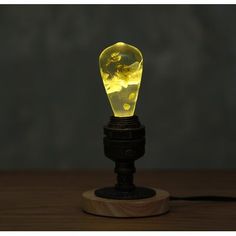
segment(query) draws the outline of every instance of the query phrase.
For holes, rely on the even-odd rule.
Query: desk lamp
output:
[[[141,52],[135,47],[122,42],[119,42],[103,50],[99,57],[99,65],[101,75],[106,92],[114,114],[108,123],[104,128],[104,152],[107,157],[115,162],[115,172],[117,175],[117,181],[116,186],[99,188],[84,192],[82,196],[82,208],[85,212],[97,215],[116,217],[139,217],[164,214],[169,208],[169,193],[163,190],[152,188],[135,186],[133,182],[133,175],[135,171],[134,161],[143,156],[145,152],[145,128],[140,122],[138,116],[134,114],[140,86],[143,68],[143,58]]]

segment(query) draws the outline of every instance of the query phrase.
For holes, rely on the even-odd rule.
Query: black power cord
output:
[[[175,200],[180,201],[178,200],[187,201],[205,201],[222,202],[236,202],[236,197],[226,196],[212,196],[208,195],[210,196],[184,196],[182,197],[170,196],[170,200],[177,201]]]

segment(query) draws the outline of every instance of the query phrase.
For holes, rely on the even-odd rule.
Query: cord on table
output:
[[[174,196],[170,196],[170,200],[174,200],[174,201],[178,200],[189,201],[208,201],[225,202],[236,202],[236,197],[228,196],[212,196],[208,195],[210,196],[186,196],[180,197]]]

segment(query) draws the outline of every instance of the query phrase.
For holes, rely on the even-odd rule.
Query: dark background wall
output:
[[[102,49],[120,40],[136,46],[144,53],[144,71],[141,90],[136,111],[147,130],[147,151],[145,156],[137,162],[137,167],[150,168],[236,168],[235,148],[236,115],[236,6],[201,6],[166,6],[162,5],[148,6],[78,6],[0,6],[0,169],[35,168],[104,168],[113,166],[112,162],[103,156],[102,136],[102,126],[108,121],[111,111],[98,70],[98,56]]]

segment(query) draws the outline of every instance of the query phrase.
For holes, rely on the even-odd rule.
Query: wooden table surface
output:
[[[115,177],[111,171],[86,171],[75,170],[71,171],[28,171],[0,172],[0,230],[236,230],[236,202],[203,202],[171,201],[171,208],[169,213],[158,217],[122,219],[95,216],[84,213],[80,207],[81,193],[86,190],[106,185],[110,185],[114,183]],[[135,180],[136,184],[156,187],[168,190],[174,196],[205,195],[219,195],[236,196],[236,171],[153,171],[139,171],[135,176]]]

